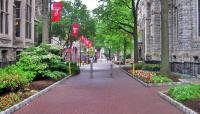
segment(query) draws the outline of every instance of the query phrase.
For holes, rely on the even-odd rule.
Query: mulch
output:
[[[200,99],[196,100],[190,101],[185,101],[181,103],[188,107],[200,114]]]

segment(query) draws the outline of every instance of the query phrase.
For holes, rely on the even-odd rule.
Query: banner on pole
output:
[[[62,2],[53,2],[52,5],[53,3],[52,16],[52,22],[56,22],[60,21],[61,14],[62,8]]]
[[[79,37],[78,36],[79,28],[79,24],[75,23],[73,24],[72,25],[72,36],[75,38]]]

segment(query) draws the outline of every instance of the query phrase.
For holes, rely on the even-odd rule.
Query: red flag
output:
[[[62,8],[62,2],[53,2],[52,5],[53,3],[52,17],[52,22],[56,22],[60,21],[60,19]]]
[[[72,25],[72,36],[75,38],[79,37],[78,36],[79,28],[79,24],[75,23],[73,24]]]

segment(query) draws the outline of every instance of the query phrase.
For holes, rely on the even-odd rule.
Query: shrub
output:
[[[51,78],[56,80],[61,78],[67,76],[67,74],[63,72],[57,71],[47,71],[44,73],[44,77],[46,77]]]
[[[172,80],[167,77],[154,75],[152,78],[152,82],[154,83],[158,83],[169,82],[173,82],[173,80]]]
[[[9,66],[3,69],[0,69],[0,82],[3,82],[0,85],[0,90],[5,89],[10,91],[14,91],[18,89],[22,89],[26,87],[27,85],[28,87],[29,81],[30,83],[33,79],[35,75],[31,72],[27,72],[23,70],[19,67],[15,66],[17,65],[11,65],[13,66]]]
[[[155,71],[159,71],[160,69],[160,65],[158,64],[143,64],[142,67],[143,70]]]
[[[0,97],[0,111],[2,111],[17,103],[20,101],[20,97],[17,95],[13,93],[7,95],[6,96]]]
[[[169,91],[168,92],[169,96],[178,101],[185,101],[198,99],[200,96],[200,85],[195,85],[189,84],[191,85],[182,85],[174,87],[170,87]]]

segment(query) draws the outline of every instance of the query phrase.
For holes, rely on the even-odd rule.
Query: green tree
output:
[[[94,10],[95,16],[96,16],[101,19],[105,21],[109,21],[109,22],[113,23],[115,28],[123,31],[129,34],[133,37],[133,41],[134,51],[131,52],[134,53],[134,63],[137,63],[138,61],[138,42],[137,25],[137,15],[138,7],[140,0],[105,0],[103,1],[107,3],[100,6],[96,9]],[[125,50],[124,52],[126,52]]]

